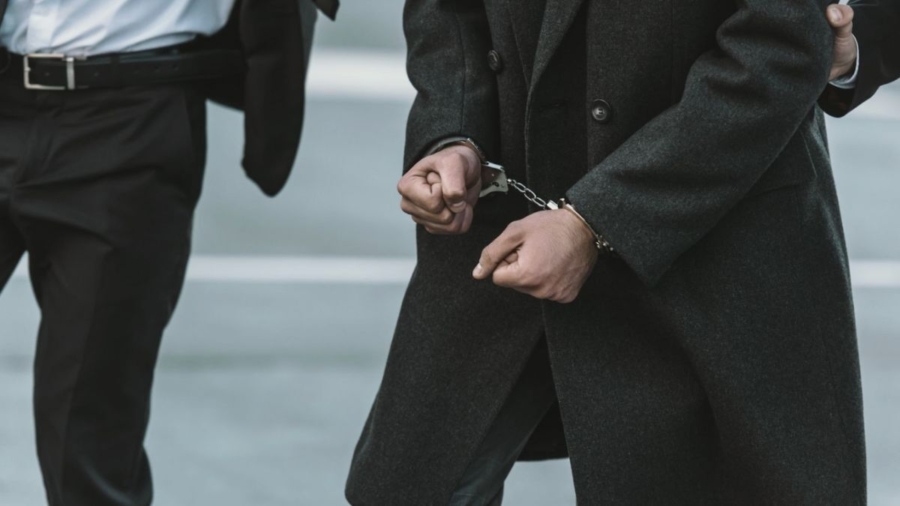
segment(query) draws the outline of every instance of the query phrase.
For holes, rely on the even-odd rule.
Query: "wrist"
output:
[[[829,84],[836,87],[846,89],[851,89],[855,87],[856,82],[859,70],[859,46],[855,36],[852,36],[850,43],[851,47],[846,47],[842,49],[836,49],[836,54],[846,54],[850,56],[842,62],[835,62],[830,77]]]
[[[484,152],[478,144],[472,139],[465,137],[451,137],[442,140],[432,147],[429,154],[432,154],[457,147],[466,147],[472,152],[480,164],[486,162],[487,158]]]
[[[460,144],[445,147],[441,152],[448,152],[457,153],[465,158],[470,165],[476,167],[481,165],[481,159],[479,155],[475,150],[468,146]]]
[[[562,207],[555,211],[566,221],[567,225],[574,233],[577,242],[580,243],[584,242],[593,246],[595,242],[595,237],[593,233],[586,224],[581,221],[576,215],[564,207]]]
[[[833,78],[832,81],[837,80],[841,80],[846,79],[852,76],[856,67],[856,61],[855,59],[842,65],[836,66],[835,71],[836,77]]]
[[[565,198],[560,200],[559,209],[565,211],[577,220],[587,232],[594,247],[601,253],[607,255],[611,255],[615,254],[615,250],[605,238],[594,229],[591,225],[575,208],[571,203],[566,202]]]

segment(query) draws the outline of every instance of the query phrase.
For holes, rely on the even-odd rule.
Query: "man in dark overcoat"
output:
[[[249,176],[268,194],[278,193],[287,178],[300,142],[306,73],[317,6],[333,17],[338,0],[135,0],[0,0],[0,292],[27,251],[30,277],[42,313],[34,369],[34,412],[38,457],[50,506],[148,506],[154,497],[149,461],[143,445],[149,419],[151,389],[160,340],[177,302],[188,262],[194,208],[200,195],[206,155],[206,99],[212,98],[245,110],[246,139],[243,164]],[[1,338],[14,337],[0,324]]]
[[[410,79],[419,92],[409,117],[401,206],[417,223],[418,264],[406,293],[382,383],[353,458],[345,495],[352,505],[497,505],[501,500],[503,479],[515,460],[569,456],[579,505],[862,505],[866,502],[864,442],[859,369],[848,265],[821,110],[815,105],[829,78],[833,37],[825,17],[826,0],[717,2],[577,0],[409,0],[404,13]],[[565,197],[566,202],[549,207],[528,204],[512,189],[478,198],[483,186],[500,180],[497,170],[481,173],[484,162],[499,163],[534,202]]]

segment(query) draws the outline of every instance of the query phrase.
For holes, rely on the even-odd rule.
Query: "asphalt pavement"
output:
[[[275,200],[264,197],[240,171],[241,116],[215,106],[209,110],[210,142],[207,178],[196,222],[193,271],[163,345],[154,392],[152,422],[147,444],[154,468],[157,503],[164,506],[328,506],[344,504],[342,490],[352,450],[379,382],[408,271],[415,255],[413,225],[399,212],[395,186],[399,173],[409,93],[393,71],[402,65],[401,0],[357,1],[345,2],[340,24],[320,23],[315,58],[328,78],[312,86],[302,150],[288,188]],[[892,86],[866,110],[829,123],[831,146],[851,258],[869,271],[855,289],[863,371],[872,506],[900,506],[900,286],[900,276],[892,282],[900,264],[900,86]],[[19,275],[5,288],[0,300],[0,506],[38,506],[45,503],[35,456],[31,415],[31,366],[38,316],[26,277]],[[516,506],[575,505],[568,462],[518,464],[509,480],[505,504]],[[287,265],[293,274],[285,279],[264,275],[265,266]],[[373,76],[372,86],[355,80]]]

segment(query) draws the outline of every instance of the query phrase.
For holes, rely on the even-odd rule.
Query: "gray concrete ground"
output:
[[[163,347],[155,389],[153,418],[148,443],[154,467],[158,504],[235,506],[340,505],[350,455],[379,381],[403,289],[403,283],[279,283],[196,280],[189,282]],[[244,179],[237,165],[240,153],[240,117],[215,107],[210,110],[210,160],[204,197],[197,216],[196,254],[393,257],[410,258],[414,255],[413,226],[399,213],[394,187],[398,174],[407,103],[401,100],[329,99],[313,96],[309,105],[306,136],[296,173],[282,197],[266,200]],[[829,123],[830,135],[851,253],[855,260],[900,260],[900,239],[895,222],[900,218],[900,86],[887,89],[877,111]],[[866,403],[871,505],[900,506],[900,313],[900,287],[860,287],[856,292]],[[16,278],[2,294],[0,306],[0,506],[36,506],[45,504],[33,448],[30,401],[30,371],[38,314],[26,279]],[[399,0],[346,3],[340,25],[320,24],[320,49],[402,51]],[[550,506],[575,504],[567,462],[517,465],[509,481],[507,503],[516,506]]]

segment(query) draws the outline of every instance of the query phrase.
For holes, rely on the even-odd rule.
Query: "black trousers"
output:
[[[161,337],[178,299],[189,253],[192,216],[200,192],[205,156],[205,99],[192,85],[56,92],[23,90],[21,75],[0,75],[0,290],[25,252],[29,253],[30,280],[42,313],[34,369],[34,410],[38,454],[49,502],[53,506],[138,506],[152,503],[151,474],[143,443],[149,417],[151,385]],[[0,321],[0,336],[5,339],[26,338],[7,334]]]

